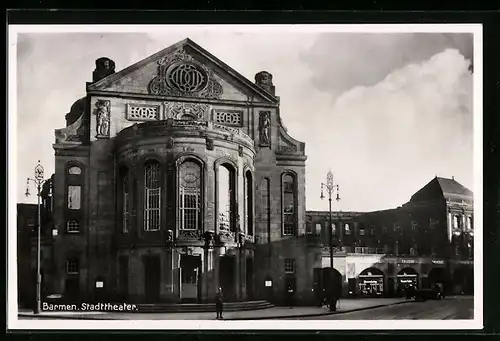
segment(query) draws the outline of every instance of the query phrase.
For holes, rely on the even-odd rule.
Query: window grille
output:
[[[285,259],[285,263],[284,267],[285,269],[285,273],[294,273],[295,271],[295,260],[293,259]]]
[[[145,231],[156,231],[160,229],[160,203],[161,187],[159,182],[160,174],[160,167],[158,163],[148,163],[145,168],[145,188],[144,193],[145,197],[144,216],[144,227]]]
[[[67,232],[73,233],[81,231],[80,230],[80,222],[76,220],[71,220],[67,222]]]
[[[66,263],[66,270],[67,274],[78,274],[79,272],[79,263],[78,259],[68,259]]]
[[[200,167],[196,162],[190,161],[186,161],[181,164],[180,169],[179,205],[180,211],[180,218],[181,224],[180,228],[184,230],[197,230],[200,228],[201,198],[201,171]]]

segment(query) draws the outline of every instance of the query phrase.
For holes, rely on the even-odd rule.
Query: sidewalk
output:
[[[266,309],[247,311],[237,311],[224,313],[224,320],[248,320],[271,319],[294,317],[309,317],[344,313],[404,303],[413,301],[407,301],[403,298],[361,298],[359,299],[343,299],[339,301],[336,312],[331,312],[325,307],[321,308],[315,307],[275,307]],[[42,312],[39,316],[27,311],[25,312],[19,312],[18,317],[29,317],[37,319],[74,319],[97,320],[215,320],[215,312],[185,313],[129,313],[107,312]]]

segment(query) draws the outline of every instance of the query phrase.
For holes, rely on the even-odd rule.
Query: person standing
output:
[[[216,307],[217,319],[223,319],[223,315],[222,317],[223,311],[223,296],[222,287],[219,287],[216,296]]]
[[[290,308],[293,308],[294,304],[294,290],[292,286],[290,285],[287,286],[286,299],[287,303]]]

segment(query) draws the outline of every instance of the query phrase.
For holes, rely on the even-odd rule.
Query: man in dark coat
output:
[[[286,299],[287,303],[291,309],[294,305],[294,290],[292,286],[290,285],[287,286]]]
[[[222,316],[223,310],[223,294],[222,289],[220,286],[216,295],[216,301],[215,299],[216,307],[217,319],[221,319],[224,317]]]

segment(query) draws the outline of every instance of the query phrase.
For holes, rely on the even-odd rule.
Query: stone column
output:
[[[237,300],[241,300],[243,296],[241,290],[242,292],[241,275],[241,267],[242,269],[241,262],[241,254],[242,252],[241,247],[238,246],[238,249],[235,256],[236,263],[235,266],[235,274],[236,278],[235,281],[236,289],[235,291]]]
[[[452,240],[452,235],[453,237],[452,230],[453,218],[451,212],[448,212],[447,226],[448,238],[450,243]]]

